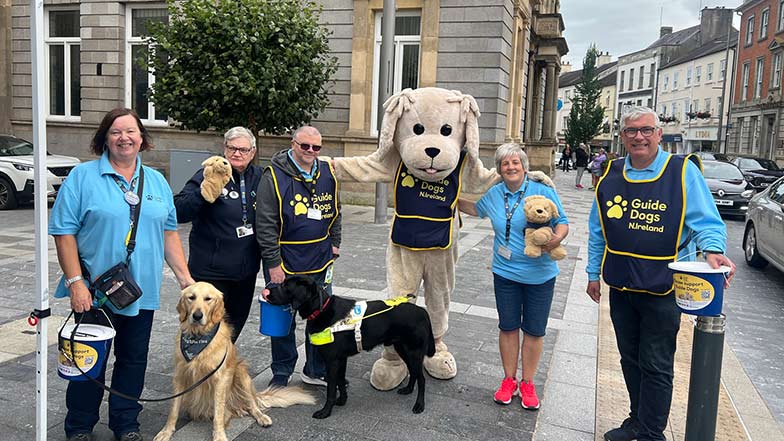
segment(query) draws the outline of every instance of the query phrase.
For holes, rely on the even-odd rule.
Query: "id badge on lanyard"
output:
[[[243,238],[254,234],[253,227],[248,221],[247,201],[246,196],[246,188],[244,176],[240,176],[240,195],[242,210],[242,224],[236,228],[236,233],[238,238]],[[231,192],[236,194],[236,191]]]

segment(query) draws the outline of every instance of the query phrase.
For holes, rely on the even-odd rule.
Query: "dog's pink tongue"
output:
[[[425,169],[426,173],[430,174],[434,174],[438,172],[438,170],[433,168],[429,168]]]

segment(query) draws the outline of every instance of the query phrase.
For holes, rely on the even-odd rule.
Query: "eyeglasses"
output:
[[[254,149],[252,148],[245,148],[237,147],[229,145],[225,145],[225,149],[232,154],[237,152],[243,155],[247,155],[248,154]]]
[[[317,145],[305,143],[300,143],[300,142],[296,140],[292,140],[292,142],[293,142],[300,146],[300,148],[304,150],[308,150],[312,149],[315,153],[320,151],[322,147],[321,145]]]
[[[627,138],[635,138],[638,132],[642,134],[645,138],[652,136],[652,135],[656,129],[655,127],[642,127],[638,128],[630,127],[628,128],[624,128],[622,132],[624,133]]]

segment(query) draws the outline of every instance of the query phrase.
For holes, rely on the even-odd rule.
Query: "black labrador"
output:
[[[425,377],[423,371],[423,362],[426,355],[432,357],[435,353],[435,345],[430,321],[426,310],[412,303],[402,303],[391,308],[383,301],[368,301],[365,316],[361,324],[361,349],[368,351],[381,344],[392,345],[404,361],[409,371],[409,384],[397,390],[401,394],[411,394],[416,382],[418,389],[417,398],[413,409],[413,413],[421,413],[424,409]],[[328,295],[321,286],[306,276],[288,277],[280,287],[271,289],[268,299],[269,303],[277,305],[291,304],[303,319],[307,319],[306,330],[307,335],[321,332],[347,317],[356,304],[354,300]],[[346,403],[347,397],[345,374],[348,357],[359,353],[354,331],[348,330],[333,333],[334,342],[316,345],[327,366],[327,400],[323,408],[313,414],[314,418],[322,419],[330,416],[334,405],[342,406]],[[341,393],[337,396],[336,389]]]

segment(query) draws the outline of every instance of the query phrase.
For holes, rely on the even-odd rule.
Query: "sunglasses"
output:
[[[319,152],[323,146],[319,145],[314,145],[306,143],[300,143],[300,142],[296,140],[292,140],[292,142],[293,142],[300,146],[301,149],[306,150],[306,151],[311,149],[315,152]]]

